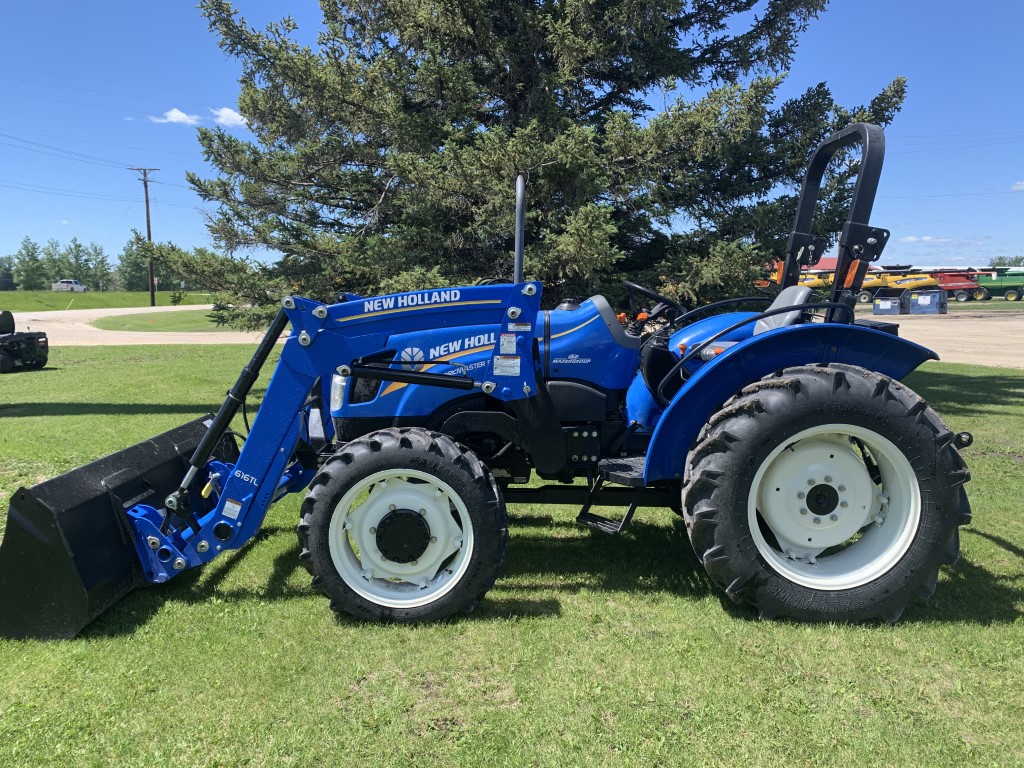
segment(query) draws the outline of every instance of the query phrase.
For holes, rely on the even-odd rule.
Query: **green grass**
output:
[[[226,326],[218,326],[212,321],[208,310],[183,310],[174,312],[158,312],[104,317],[94,321],[90,324],[103,330],[122,331],[184,332],[201,331],[222,331],[233,330]]]
[[[1019,765],[1024,748],[1024,521],[1020,514],[1024,452],[1024,372],[931,363],[909,380],[957,430],[971,430],[977,442],[963,453],[971,468],[974,523],[962,533],[963,559],[943,572],[934,598],[913,602],[898,626],[811,626],[759,621],[729,605],[708,582],[677,519],[669,512],[645,510],[619,539],[577,528],[571,507],[514,506],[504,574],[470,618],[416,628],[359,624],[334,617],[298,566],[294,527],[299,499],[290,497],[271,509],[262,533],[249,546],[164,585],[134,592],[89,626],[76,641],[0,641],[0,765],[171,766],[577,766],[906,766]],[[48,369],[3,376],[0,391],[0,505],[20,483],[36,482],[169,428],[217,406],[253,348],[247,344],[196,348],[54,348]]]
[[[94,309],[150,306],[149,292],[138,292],[108,291],[100,292],[89,291],[80,293],[44,291],[0,291],[0,308],[16,312],[76,309]],[[210,294],[191,293],[184,296],[184,304],[210,304]],[[156,306],[171,306],[171,292],[156,292]]]

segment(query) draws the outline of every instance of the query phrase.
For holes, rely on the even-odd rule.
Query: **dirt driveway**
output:
[[[876,318],[883,320],[891,319],[900,323],[900,336],[935,350],[943,361],[1024,369],[1024,311],[960,311],[944,315],[911,315]],[[79,310],[15,313],[16,327],[20,330],[39,330],[47,332],[51,346],[141,344],[189,344],[256,343],[262,335],[258,333],[224,332],[129,332],[100,330],[88,324],[93,320],[103,316],[203,309],[210,306],[180,306],[180,307]]]
[[[47,333],[50,347],[92,345],[126,345],[257,343],[262,334],[225,331],[207,332],[138,332],[102,330],[91,325],[92,321],[102,317],[163,312],[212,309],[212,305],[186,305],[170,307],[147,307],[27,312],[14,312],[16,331],[43,331]]]

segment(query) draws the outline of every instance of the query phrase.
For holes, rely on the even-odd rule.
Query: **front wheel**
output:
[[[1021,300],[1021,292],[1014,289],[1005,291],[1004,298],[1006,301],[1015,302]]]
[[[959,551],[959,526],[969,522],[969,505],[962,486],[970,476],[953,445],[953,435],[920,397],[899,383],[864,369],[835,364],[825,367],[795,367],[747,387],[712,419],[689,457],[683,495],[690,540],[712,579],[736,602],[753,607],[765,618],[782,617],[814,621],[897,620],[912,596],[928,597],[934,589],[940,564],[956,562]]]
[[[955,301],[960,302],[967,302],[971,297],[969,293],[965,290],[959,290],[954,293],[954,297]]]
[[[873,298],[872,292],[865,290],[863,290],[858,293],[856,298],[858,303],[866,304],[871,302]]]
[[[364,620],[406,622],[432,621],[471,611],[495,581],[502,562],[507,536],[507,518],[504,504],[491,473],[473,453],[447,436],[421,429],[388,429],[366,435],[343,446],[321,469],[303,503],[298,533],[301,550],[300,559],[313,576],[313,586],[330,598],[332,609]]]

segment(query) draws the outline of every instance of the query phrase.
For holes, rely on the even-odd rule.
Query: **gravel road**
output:
[[[17,331],[43,331],[47,333],[50,346],[134,345],[255,343],[261,338],[262,334],[226,331],[206,332],[138,332],[102,330],[91,325],[92,321],[102,317],[163,312],[212,309],[212,305],[184,305],[168,307],[146,307],[27,312],[13,312]]]
[[[935,350],[943,361],[1024,369],[1024,311],[960,311],[944,315],[910,315],[875,318],[882,320],[894,320],[900,324],[900,336]],[[207,309],[212,307],[191,305],[175,307],[78,310],[14,313],[16,326],[20,330],[39,330],[47,332],[51,346],[149,344],[197,344],[256,343],[262,335],[258,333],[224,332],[129,332],[100,330],[88,324],[93,320],[106,316],[168,311]]]

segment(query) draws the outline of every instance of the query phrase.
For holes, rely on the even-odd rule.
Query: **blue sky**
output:
[[[235,112],[239,66],[220,51],[200,14],[190,2],[109,0],[97,4],[54,0],[48,3],[9,3],[5,6],[0,70],[0,256],[15,252],[22,239],[96,242],[115,258],[134,229],[146,230],[141,181],[127,166],[158,168],[151,188],[153,238],[189,247],[210,245],[198,201],[184,181],[186,169],[209,174],[198,149],[194,126],[221,123],[245,136]],[[1024,109],[1019,42],[1024,23],[1024,3],[1001,0],[836,0],[803,37],[783,93],[791,94],[825,80],[841,104],[864,104],[897,75],[909,78],[909,94],[903,110],[887,133],[886,164],[872,222],[894,232],[883,263],[985,265],[992,257],[1024,254]],[[259,26],[290,10],[300,24],[318,19],[316,4],[237,0],[242,14]]]

